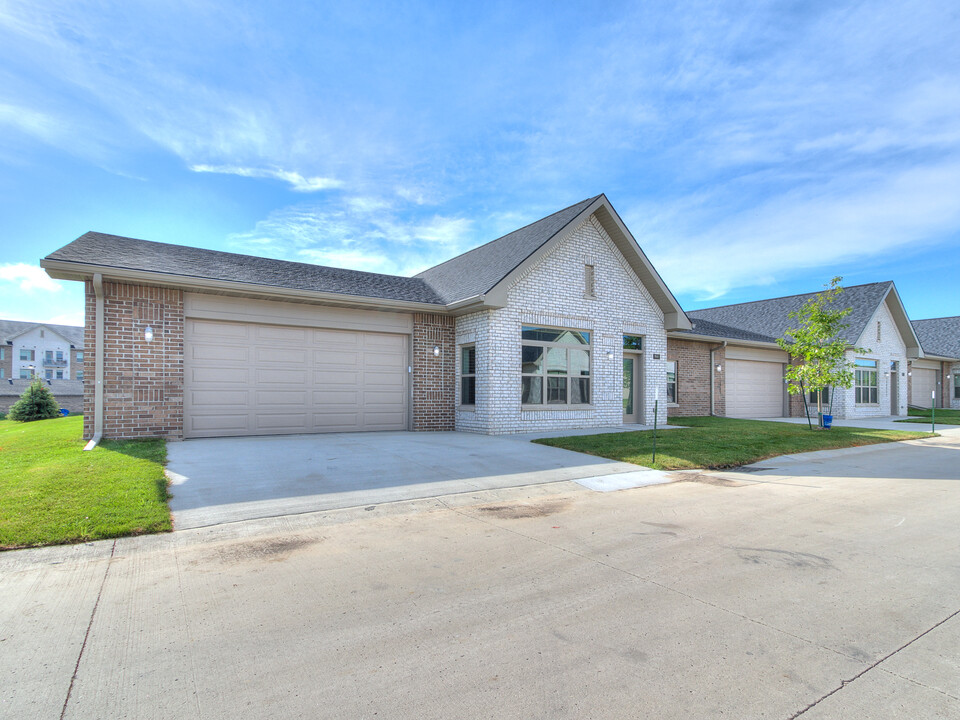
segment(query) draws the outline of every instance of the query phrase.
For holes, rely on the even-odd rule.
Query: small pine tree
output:
[[[60,408],[52,393],[41,379],[35,379],[22,394],[18,401],[11,406],[8,416],[11,420],[26,422],[57,417],[60,413]]]

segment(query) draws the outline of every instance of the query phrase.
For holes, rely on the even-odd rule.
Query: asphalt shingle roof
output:
[[[47,259],[216,280],[238,282],[292,289],[434,304],[443,304],[438,294],[422,279],[387,275],[307,264],[135,239],[95,232],[88,232],[76,240],[49,255]]]
[[[13,337],[40,325],[51,329],[64,337],[76,348],[83,348],[84,327],[80,326],[69,326],[46,323],[16,321],[0,319],[0,343],[6,343]]]
[[[44,380],[44,382],[55,396],[74,396],[83,394],[83,382],[79,380],[55,380]],[[0,381],[0,396],[7,397],[20,397],[33,380],[27,379],[11,379]]]
[[[600,196],[596,196],[582,201],[422,272],[415,277],[426,281],[438,293],[445,303],[452,303],[486,293],[548,241],[563,229]]]
[[[788,317],[789,313],[798,309],[817,293],[804,294],[731,305],[686,312],[694,325],[690,333],[730,339],[753,340],[772,342],[781,337],[794,322]],[[846,318],[847,328],[842,337],[851,344],[855,344],[893,283],[889,281],[856,286],[846,287],[836,302],[842,307],[849,307],[853,310]]]
[[[911,323],[920,341],[924,352],[943,357],[960,358],[960,316],[911,321]]]

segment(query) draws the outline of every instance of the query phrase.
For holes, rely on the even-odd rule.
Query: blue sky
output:
[[[686,310],[816,290],[839,274],[847,285],[893,279],[913,319],[960,314],[960,14],[956,2],[804,2],[581,3],[150,2],[0,1],[0,317],[82,324],[82,290],[77,283],[53,282],[38,269],[38,259],[89,230],[223,250],[396,274],[411,274],[589,196],[605,192]]]

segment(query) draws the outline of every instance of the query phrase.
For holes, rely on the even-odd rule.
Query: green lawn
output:
[[[657,433],[657,463],[652,462],[653,431],[617,433],[542,439],[534,442],[664,470],[703,468],[730,468],[785,454],[856,446],[927,437],[931,437],[931,433],[838,427],[828,430],[809,430],[806,425],[710,417],[676,418],[671,424],[684,425],[686,429],[670,429]]]
[[[960,410],[937,408],[935,412],[935,421],[937,425],[960,425]],[[916,423],[930,425],[931,421],[931,409],[924,409],[908,408],[908,418],[896,421],[904,423]]]
[[[82,416],[71,416],[49,420],[23,423],[0,420],[0,549],[86,541],[135,534],[168,531],[172,528],[167,501],[166,479],[162,471],[167,456],[163,440],[123,441],[105,441],[89,453],[83,451]]]

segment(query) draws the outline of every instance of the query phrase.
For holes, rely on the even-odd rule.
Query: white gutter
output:
[[[709,352],[710,364],[709,375],[710,391],[709,395],[710,399],[710,415],[715,416],[715,370],[715,357],[714,353],[718,350],[727,347],[728,342],[724,340],[721,344],[711,348]]]
[[[93,275],[92,283],[95,294],[95,384],[94,407],[94,435],[84,448],[85,451],[92,450],[102,439],[103,425],[104,389],[103,385],[104,377],[104,302],[102,276],[99,272]]]

